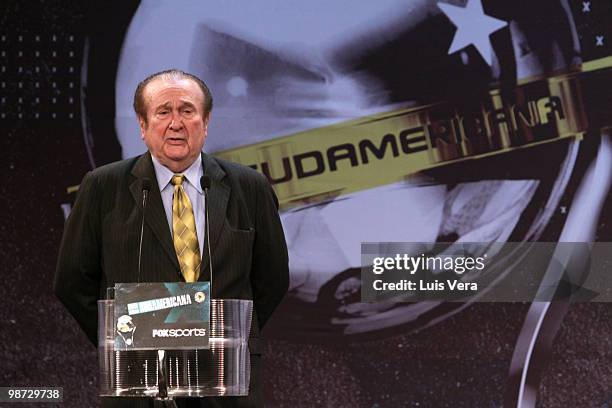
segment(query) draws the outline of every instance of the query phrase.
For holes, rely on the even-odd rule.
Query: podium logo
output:
[[[189,328],[185,329],[152,329],[152,338],[158,337],[162,337],[166,338],[171,337],[179,337],[206,336],[206,329],[202,328]]]
[[[198,303],[202,303],[206,298],[206,296],[204,292],[199,291],[197,292],[196,292],[194,296],[194,300]]]
[[[118,318],[117,322],[117,326],[116,328],[117,332],[127,346],[133,346],[133,338],[136,327],[131,317],[127,315],[123,315]]]

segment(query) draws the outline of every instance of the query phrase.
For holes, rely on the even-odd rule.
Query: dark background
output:
[[[64,220],[61,205],[72,200],[67,187],[77,185],[91,165],[84,145],[80,109],[80,72],[90,12],[82,1],[4,1],[0,6],[0,133],[2,180],[0,184],[0,256],[2,280],[0,284],[0,386],[64,386],[64,407],[97,406],[97,352],[53,295],[51,290],[55,263]],[[266,397],[272,406],[449,407],[501,407],[512,353],[528,304],[476,304],[464,312],[419,333],[388,333],[385,337],[369,341],[310,344],[268,339],[264,347]],[[546,407],[612,407],[612,308],[607,304],[572,304],[554,344],[552,355],[541,384],[539,405]],[[612,54],[611,46],[595,47],[594,36],[610,30],[610,2],[594,2],[590,8],[594,11],[579,24],[585,51],[596,57]],[[605,217],[600,226],[599,240],[611,240]],[[108,21],[109,36],[113,34],[113,21]],[[572,2],[573,7],[580,8],[582,2]]]

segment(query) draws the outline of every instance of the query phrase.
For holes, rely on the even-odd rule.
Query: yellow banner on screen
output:
[[[282,209],[329,200],[341,195],[400,181],[413,174],[442,165],[478,158],[574,137],[581,137],[588,127],[580,89],[580,73],[572,73],[523,84],[510,91],[491,90],[485,98],[470,102],[467,96],[460,105],[447,102],[389,112],[294,134],[232,149],[216,152],[216,156],[249,166],[265,174],[273,185]]]

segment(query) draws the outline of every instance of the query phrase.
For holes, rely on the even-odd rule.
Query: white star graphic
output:
[[[493,53],[491,43],[489,38],[490,34],[508,25],[507,22],[485,15],[482,7],[481,0],[469,0],[465,8],[458,7],[447,3],[438,3],[438,6],[457,28],[453,41],[448,52],[450,54],[462,49],[472,44],[474,45],[488,65],[492,66],[492,57]]]

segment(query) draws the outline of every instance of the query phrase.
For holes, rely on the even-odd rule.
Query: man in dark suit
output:
[[[213,101],[206,86],[199,78],[177,70],[169,70],[151,76],[139,84],[135,95],[134,106],[140,123],[141,135],[149,151],[141,156],[106,165],[88,173],[83,179],[75,205],[66,223],[59,255],[54,286],[55,292],[93,343],[97,344],[97,300],[105,297],[106,289],[118,282],[210,281],[209,260],[203,236],[203,205],[208,206],[213,270],[212,298],[253,299],[254,312],[249,344],[251,355],[251,377],[249,397],[206,399],[201,406],[262,406],[261,384],[258,375],[260,354],[258,339],[260,331],[288,289],[288,261],[286,243],[277,210],[278,202],[267,180],[252,169],[215,158],[202,152]],[[184,221],[195,240],[186,239],[185,248],[179,248],[176,209],[177,194],[185,196],[190,221]],[[152,181],[146,208],[140,274],[138,266],[138,250],[141,225],[143,185],[145,179]],[[208,200],[204,204],[199,178],[203,173],[211,179]],[[185,251],[191,253],[191,259],[183,260]],[[112,401],[118,407],[122,401]]]

